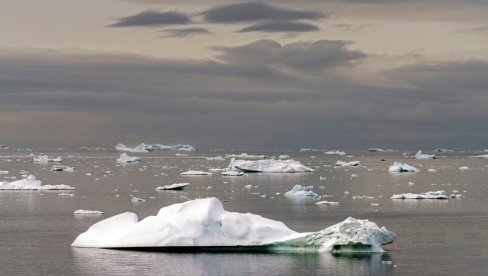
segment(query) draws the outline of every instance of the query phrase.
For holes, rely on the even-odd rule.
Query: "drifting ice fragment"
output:
[[[354,161],[346,162],[338,160],[335,164],[335,166],[342,167],[361,166],[360,161]]]
[[[313,192],[311,187],[308,187],[296,184],[290,191],[289,191],[284,194],[285,196],[290,197],[316,197],[319,195]]]
[[[268,160],[258,160],[254,161],[248,160],[236,160],[232,158],[227,170],[239,171],[247,173],[286,173],[309,172],[313,172],[314,170],[310,168],[303,165],[299,162],[291,159],[287,160],[276,160],[272,159]]]
[[[121,143],[120,143],[115,146],[115,150],[130,152],[143,152],[164,151],[195,151],[197,150],[194,146],[181,144],[170,146],[158,144],[149,144],[141,143],[141,144],[137,146],[132,148],[128,147]]]
[[[79,209],[74,212],[74,215],[99,215],[103,214],[103,212],[98,210],[87,210]]]
[[[118,159],[116,161],[119,163],[139,163],[143,160],[139,157],[132,157],[126,154],[127,153],[122,153]]]
[[[192,170],[188,170],[190,171],[182,172],[181,175],[202,175],[207,176],[212,175],[212,173],[203,171]]]
[[[420,171],[415,167],[407,164],[402,163],[394,162],[394,164],[389,167],[389,172],[396,172],[394,173],[401,172],[416,172]]]
[[[156,190],[182,190],[187,186],[191,184],[189,183],[174,183],[174,184],[162,186],[157,187]]]
[[[430,191],[425,193],[415,194],[413,193],[395,194],[390,198],[393,199],[400,199],[404,200],[413,199],[417,200],[428,199],[438,199],[443,200],[448,199],[448,197],[445,191],[441,190],[439,191]]]
[[[423,151],[419,150],[414,157],[415,157],[416,160],[422,160],[437,159],[437,156],[435,155],[422,154],[422,152]]]

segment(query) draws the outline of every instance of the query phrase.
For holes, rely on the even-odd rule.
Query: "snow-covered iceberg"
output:
[[[185,176],[192,175],[199,175],[208,176],[213,174],[210,172],[201,171],[195,170],[190,170],[185,172],[179,173],[182,175],[187,175]]]
[[[123,213],[101,221],[91,226],[88,230],[77,237],[71,245],[74,247],[115,248],[139,248],[167,250],[179,248],[189,250],[202,250],[214,248],[232,248],[236,250],[246,250],[316,252],[383,252],[381,245],[392,243],[396,238],[395,234],[384,227],[380,228],[373,222],[351,218],[320,231],[316,232],[302,233],[293,231],[281,222],[264,218],[258,215],[225,211],[220,200],[214,198],[193,200],[168,206],[161,209],[156,216],[150,216],[138,222],[137,215],[129,212]]]
[[[335,163],[336,168],[337,167],[350,167],[361,166],[360,161],[353,161],[347,162],[339,160]]]
[[[408,172],[416,172],[420,171],[415,167],[407,164],[397,162],[393,162],[395,163],[389,167],[389,172],[397,173]]]
[[[437,156],[435,155],[423,154],[421,150],[419,150],[414,157],[415,157],[416,160],[424,160],[437,159]]]
[[[183,190],[185,187],[190,185],[190,183],[174,183],[174,184],[162,186],[157,187],[156,189],[157,191],[166,190]]]
[[[139,163],[143,160],[140,157],[130,156],[125,153],[122,153],[118,159],[115,160],[119,163],[125,164],[126,163]]]
[[[413,199],[417,200],[426,199],[439,199],[443,200],[448,199],[448,196],[445,191],[441,190],[439,191],[431,191],[423,193],[417,194],[413,193],[395,194],[390,198],[393,199],[399,199],[406,200]]]
[[[28,177],[21,180],[14,181],[12,182],[8,182],[0,181],[0,190],[72,190],[76,188],[64,184],[56,185],[42,185],[41,181],[36,179],[35,175],[29,175]]]
[[[182,144],[174,145],[149,144],[141,143],[140,145],[133,147],[128,147],[125,145],[121,143],[120,143],[115,146],[115,150],[130,152],[139,152],[137,153],[143,152],[164,151],[194,151],[198,150],[194,147],[195,146]]]
[[[240,160],[232,159],[228,167],[227,171],[239,171],[247,173],[286,173],[309,172],[313,172],[314,170],[301,164],[301,163],[292,159],[286,160],[276,160],[272,159],[260,160]]]
[[[59,163],[63,162],[63,159],[60,157],[54,158],[50,158],[46,155],[39,155],[34,157],[34,163],[44,164],[51,163]]]
[[[311,198],[319,197],[317,196],[319,195],[312,191],[312,187],[303,186],[298,184],[297,184],[289,191],[284,194],[285,196],[290,197],[313,197]]]

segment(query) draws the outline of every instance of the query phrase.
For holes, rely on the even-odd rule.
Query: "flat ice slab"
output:
[[[344,250],[350,252],[383,252],[381,245],[392,243],[396,238],[395,234],[384,227],[380,228],[373,222],[351,218],[320,231],[307,233],[294,232],[281,222],[267,219],[255,214],[230,212],[224,210],[221,202],[215,198],[193,200],[168,206],[161,209],[156,216],[150,216],[138,222],[137,215],[129,212],[123,213],[101,221],[91,226],[88,230],[77,237],[71,245],[74,247],[115,248],[142,248],[152,249],[223,247],[246,250],[250,247],[259,247],[267,251],[327,252],[340,252]]]
[[[361,166],[360,161],[354,161],[346,162],[338,160],[335,164],[335,166],[340,167],[350,167]]]
[[[194,170],[188,170],[190,171],[182,172],[181,175],[201,175],[206,176],[213,175],[211,174],[213,173],[209,172]]]
[[[60,157],[54,158],[50,158],[46,155],[39,155],[34,157],[34,163],[44,164],[51,163],[59,163],[63,162],[62,158]]]
[[[154,144],[148,144],[142,143],[137,146],[133,147],[129,147],[121,143],[120,143],[115,146],[115,149],[120,151],[141,153],[143,152],[164,151],[195,151],[197,150],[194,146],[190,145],[181,144],[169,146],[168,145]]]
[[[260,160],[240,160],[232,159],[228,167],[227,171],[238,171],[248,173],[288,173],[309,172],[313,172],[314,170],[301,164],[301,163],[292,159],[286,160],[276,160],[272,159]]]
[[[185,187],[190,185],[190,183],[174,183],[174,184],[162,186],[157,187],[156,190],[183,190]]]
[[[103,214],[103,212],[98,210],[89,210],[79,209],[74,212],[74,215],[99,215]]]
[[[448,199],[448,196],[445,191],[441,190],[439,191],[431,191],[423,193],[417,194],[413,193],[395,194],[390,198],[394,199],[411,200],[434,199],[438,199],[443,200]]]
[[[41,181],[36,179],[35,175],[29,175],[28,177],[21,180],[14,181],[12,182],[8,182],[0,181],[0,190],[74,190],[75,188],[64,184],[54,185],[41,185],[42,183]]]
[[[416,167],[406,164],[397,162],[393,162],[395,163],[389,167],[389,172],[396,173],[413,172],[417,172],[419,171]]]
[[[126,153],[122,153],[118,159],[116,161],[119,163],[139,163],[143,160],[140,157],[132,156],[127,155]]]
[[[424,160],[437,159],[437,156],[436,155],[422,154],[422,151],[419,150],[414,157],[415,157],[416,160]]]

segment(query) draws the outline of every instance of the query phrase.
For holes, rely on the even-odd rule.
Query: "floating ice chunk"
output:
[[[325,201],[319,201],[314,204],[321,205],[335,205],[333,206],[339,205],[339,202],[328,201],[324,200]]]
[[[158,144],[148,144],[142,143],[139,145],[132,148],[128,147],[121,143],[120,143],[115,146],[115,150],[130,152],[143,152],[164,151],[194,151],[198,150],[193,146],[191,145],[177,144],[179,145],[170,146]]]
[[[51,163],[59,163],[63,162],[62,158],[60,157],[54,158],[50,158],[46,155],[41,155],[39,156],[35,156],[34,159],[34,163],[44,164]]]
[[[178,157],[187,157],[190,155],[181,153],[176,153],[175,156]]]
[[[290,197],[316,197],[319,195],[312,191],[312,187],[303,186],[298,184],[297,184],[289,191],[284,194],[285,196]]]
[[[279,155],[278,158],[281,159],[287,159],[291,157],[288,155]]]
[[[407,164],[402,163],[394,162],[394,164],[389,167],[389,172],[396,172],[394,173],[401,172],[416,172],[420,171],[415,167]]]
[[[268,160],[258,160],[254,161],[248,160],[238,160],[232,159],[228,167],[228,170],[241,171],[247,173],[286,173],[309,172],[313,172],[314,170],[310,168],[303,165],[299,162],[291,159],[287,160],[276,160],[272,159]]]
[[[87,210],[79,209],[75,211],[74,210],[74,215],[99,215],[103,214],[103,212],[98,210]]]
[[[42,183],[41,181],[36,179],[37,178],[33,175],[29,175],[28,177],[24,179],[11,182],[0,181],[0,190],[37,190],[41,189],[41,185]]]
[[[263,159],[267,157],[264,155],[251,155],[246,153],[242,153],[240,154],[228,154],[224,157],[229,158],[240,158],[245,159],[243,158],[252,159]]]
[[[252,185],[248,184],[249,185],[245,185],[244,188],[245,189],[250,190],[254,187]]]
[[[174,183],[174,184],[162,186],[157,187],[156,190],[160,191],[161,190],[182,190],[187,186],[191,184],[189,183]]]
[[[330,150],[325,152],[324,153],[324,154],[329,155],[338,155],[343,156],[347,154],[343,151],[335,150]]]
[[[390,198],[393,199],[399,199],[406,200],[413,199],[417,200],[428,199],[438,199],[443,200],[448,199],[448,197],[445,191],[441,190],[439,191],[431,191],[424,193],[417,194],[413,193],[395,194]]]
[[[433,150],[434,152],[443,153],[450,152],[454,152],[454,150],[442,148],[437,148]]]
[[[139,163],[143,160],[139,157],[132,157],[126,154],[127,153],[122,153],[118,159],[116,161],[119,163]]]
[[[459,170],[464,171],[469,170],[469,167],[465,166],[462,166],[458,168]]]
[[[358,166],[362,165],[360,163],[360,161],[354,161],[346,162],[338,160],[335,164],[335,166],[340,167],[345,167]]]
[[[423,160],[436,159],[438,158],[434,155],[422,154],[422,152],[423,151],[419,150],[414,157],[415,157],[416,160]]]
[[[57,165],[52,167],[51,168],[50,170],[54,172],[74,172],[74,167],[66,166]]]
[[[240,171],[227,171],[229,170],[222,172],[221,175],[224,176],[243,176],[244,174],[244,172]]]
[[[61,193],[57,195],[59,196],[57,197],[74,197],[75,195],[76,194],[68,193]]]
[[[133,197],[131,198],[131,202],[136,203],[141,202],[145,202],[146,200],[141,198]]]
[[[214,157],[206,157],[204,158],[208,161],[224,161],[225,159],[225,158],[221,156],[218,156]]]
[[[486,155],[485,155],[471,156],[474,158],[481,158],[488,159],[488,154]]]
[[[209,172],[194,170],[188,170],[190,171],[182,172],[181,175],[201,175],[206,176],[213,175],[211,174],[213,173]]]
[[[74,247],[117,248],[151,248],[200,247],[202,251],[207,247],[233,247],[237,250],[259,249],[265,251],[290,251],[305,252],[309,251],[324,252],[358,251],[363,252],[383,252],[381,245],[392,243],[396,238],[395,234],[384,227],[380,228],[373,222],[351,218],[318,232],[300,233],[293,231],[281,222],[267,219],[257,215],[232,212],[228,212],[224,210],[221,202],[215,198],[193,200],[168,206],[161,209],[156,216],[150,216],[138,222],[137,214],[128,212],[117,215],[101,221],[93,225],[85,232],[79,235],[71,245]]]
[[[43,190],[74,190],[77,188],[64,184],[53,185],[47,184],[49,185],[42,185],[40,189]]]
[[[0,171],[0,175],[4,175],[9,174],[9,171],[1,170]]]
[[[428,169],[427,171],[430,172],[435,173],[438,171],[435,169]]]

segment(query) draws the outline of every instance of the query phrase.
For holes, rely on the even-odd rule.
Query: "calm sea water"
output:
[[[286,154],[317,170],[312,173],[290,174],[250,174],[243,177],[222,177],[218,172],[211,176],[181,176],[180,172],[191,169],[204,170],[227,167],[228,161],[208,161],[201,157],[221,155],[226,153],[194,152],[188,157],[175,157],[174,153],[158,153],[136,154],[143,157],[143,163],[120,166],[115,161],[120,152],[46,152],[50,157],[63,156],[63,164],[75,167],[75,172],[51,172],[48,165],[33,164],[33,159],[26,154],[0,152],[0,170],[9,171],[8,175],[0,175],[0,180],[11,181],[12,175],[20,179],[23,170],[33,174],[45,184],[66,184],[76,187],[73,197],[59,196],[60,192],[0,191],[0,275],[395,275],[486,275],[488,268],[488,161],[453,155],[434,160],[419,161],[404,158],[400,154],[354,153],[354,157],[329,156],[318,152],[307,153],[289,152],[263,152],[268,155]],[[395,232],[399,238],[394,244],[383,246],[387,253],[364,256],[336,256],[326,253],[319,254],[163,253],[71,248],[71,242],[95,222],[122,212],[131,211],[143,218],[157,213],[161,207],[195,198],[212,196],[219,198],[228,211],[250,212],[283,222],[296,231],[318,231],[343,220],[349,216],[371,220]],[[313,185],[317,194],[330,196],[327,200],[340,202],[340,206],[319,206],[310,201],[292,201],[282,195],[296,184]],[[458,200],[434,201],[397,201],[389,199],[393,193],[424,192],[434,190],[459,191],[464,197]],[[390,175],[386,169],[395,161],[405,162],[418,167],[422,171],[416,174]],[[184,191],[156,192],[156,186],[188,181],[191,185]],[[336,160],[360,160],[363,166],[359,168],[333,168]],[[101,210],[105,215],[92,217],[74,217],[73,212],[78,209]],[[131,203],[131,196],[142,198],[147,202]],[[243,188],[248,184],[255,186],[251,191]],[[459,166],[468,166],[470,170],[459,170]],[[372,198],[362,199],[355,197],[364,195]]]

